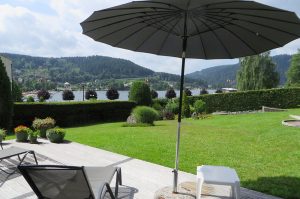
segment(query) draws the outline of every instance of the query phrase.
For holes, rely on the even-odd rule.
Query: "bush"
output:
[[[39,90],[37,94],[37,96],[41,103],[42,102],[46,100],[50,99],[50,97],[51,97],[49,92],[47,90],[43,89],[41,90]]]
[[[206,103],[205,102],[201,100],[196,100],[198,101],[195,101],[194,105],[194,109],[197,114],[201,114],[205,112],[206,108]]]
[[[165,96],[167,99],[171,99],[176,98],[176,93],[174,89],[172,88],[171,88],[167,90]]]
[[[158,111],[160,111],[164,108],[157,102],[155,102],[154,104],[153,102],[152,108],[153,108]]]
[[[64,139],[66,132],[64,129],[60,128],[56,127],[58,128],[48,129],[47,132],[47,138],[48,138],[50,142],[55,143],[62,143]]]
[[[110,122],[124,121],[130,114],[132,110],[136,105],[134,102],[122,101],[87,101],[83,102],[78,102],[36,103],[16,103],[14,107],[14,118],[13,116],[14,126],[24,124],[28,126],[32,126],[32,121],[36,118],[44,118],[48,117],[55,118],[56,124],[62,127],[71,126],[84,125],[94,123],[105,122],[109,121]]]
[[[110,88],[112,89],[107,90],[106,95],[109,100],[114,100],[119,99],[119,93],[116,89]]]
[[[134,108],[132,114],[133,114],[138,124],[139,123],[154,124],[154,122],[158,117],[158,113],[155,109],[145,106],[141,106]]]
[[[98,98],[97,94],[95,90],[87,90],[85,94],[85,98],[86,100],[97,99]]]
[[[62,99],[66,101],[68,100],[68,101],[76,99],[75,98],[74,93],[70,90],[64,90],[62,94]]]
[[[14,130],[14,131],[16,135],[16,141],[19,142],[26,142],[28,137],[28,136],[32,131],[31,129],[25,126],[21,125],[17,127]]]
[[[55,120],[49,117],[48,117],[44,119],[35,118],[35,120],[33,122],[32,126],[35,130],[39,130],[40,132],[40,137],[45,138],[46,138],[46,132],[47,130],[55,127],[55,122],[56,124]]]
[[[199,96],[189,97],[190,104],[192,104],[196,101],[200,99],[206,103],[206,112],[210,113],[218,111],[223,111],[232,112],[241,111],[260,110],[264,106],[286,109],[289,108],[295,108],[299,107],[300,103],[300,88],[289,88],[287,89],[271,89],[255,91],[250,91],[230,93],[224,93],[216,95],[205,95]]]
[[[150,90],[149,85],[144,82],[140,81],[136,81],[135,83],[134,81],[130,89],[129,96],[129,100],[137,103],[137,105],[142,105],[149,106],[152,102],[151,94]]]
[[[34,98],[31,96],[27,97],[27,98],[26,102],[31,103],[35,102]]]
[[[20,102],[24,101],[22,100],[23,96],[22,97],[22,92],[19,85],[14,81],[12,83],[12,98],[14,102]]]
[[[32,131],[28,134],[28,138],[31,144],[33,144],[37,143],[37,138],[39,134],[40,136],[40,131],[36,130],[38,131]]]
[[[163,120],[174,120],[175,118],[175,114],[172,112],[168,110],[163,110],[162,113]]]
[[[192,91],[190,89],[186,88],[184,91],[184,93],[188,96],[192,96]]]
[[[168,100],[170,101],[166,104],[165,109],[167,111],[171,112],[176,115],[177,114],[179,113],[179,103],[178,103],[173,100]]]
[[[158,98],[158,94],[157,91],[153,90],[151,90],[151,95],[152,99],[154,99]]]
[[[189,103],[187,97],[186,93],[184,91],[183,95],[182,110],[182,116],[187,117],[185,118],[189,118],[191,113],[189,112],[191,112]]]
[[[3,139],[4,140],[6,136],[6,130],[2,129],[0,129],[0,141],[1,143]]]
[[[202,88],[200,92],[200,95],[205,95],[210,93],[205,89],[207,88]]]
[[[2,62],[1,57],[0,59],[0,104],[0,128],[10,129],[11,125],[11,119],[13,107],[12,97],[11,90],[11,86],[10,81],[7,75],[6,70],[3,63]]]

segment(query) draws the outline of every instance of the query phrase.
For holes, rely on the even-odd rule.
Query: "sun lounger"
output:
[[[20,171],[33,190],[39,198],[60,199],[104,199],[105,195],[108,193],[112,199],[117,199],[118,195],[118,186],[122,184],[121,173],[121,168],[111,167],[84,167],[64,166],[54,165],[24,166],[20,165],[18,167]],[[115,194],[113,194],[109,184],[112,180],[116,173],[116,181]]]
[[[35,154],[33,150],[29,150],[17,147],[9,147],[11,148],[4,149],[0,151],[0,162],[6,159],[8,159],[12,157],[17,156],[19,161],[18,165],[12,169],[12,171],[13,172],[9,172],[1,168],[0,169],[3,172],[7,174],[12,174],[17,171],[17,166],[21,165],[24,161],[28,154],[34,155],[33,156],[36,164],[38,164]],[[11,169],[12,168],[9,168],[7,169]]]

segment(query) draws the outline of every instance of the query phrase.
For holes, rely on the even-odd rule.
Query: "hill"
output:
[[[228,65],[217,66],[206,69],[199,71],[186,75],[189,78],[197,80],[197,79],[201,79],[205,81],[210,85],[217,88],[220,87],[235,86],[236,82],[236,74],[240,67],[240,66],[239,62],[238,64]],[[280,83],[281,85],[285,84],[286,80],[286,72],[289,68],[291,59],[291,55],[279,55],[272,57],[273,60],[276,65],[276,69],[280,75]]]
[[[128,60],[114,58],[101,56],[77,57],[47,58],[5,53],[0,53],[2,55],[12,60],[13,62],[13,73],[14,79],[21,82],[24,90],[37,90],[43,87],[49,89],[54,89],[59,86],[62,87],[65,81],[78,86],[83,83],[87,83],[92,87],[100,89],[105,89],[109,87],[115,87],[118,89],[126,89],[124,85],[133,79],[147,79],[151,82],[154,89],[165,89],[171,85],[176,85],[176,83],[181,78],[177,75],[165,73],[157,73],[134,63]],[[186,82],[191,85],[198,84],[202,85],[204,81],[196,81],[188,78]]]

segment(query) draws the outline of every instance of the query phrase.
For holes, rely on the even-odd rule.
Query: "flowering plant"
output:
[[[16,134],[21,133],[25,133],[29,134],[31,131],[31,129],[23,125],[21,125],[17,126],[14,130],[14,131]]]

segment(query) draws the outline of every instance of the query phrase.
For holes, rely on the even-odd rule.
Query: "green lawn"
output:
[[[296,114],[300,115],[300,109],[295,109],[288,112],[272,113],[263,113],[243,115],[217,116],[212,116],[212,118],[203,120],[195,120],[189,119],[183,120],[180,153],[180,169],[195,174],[197,165],[222,165],[231,167],[236,169],[242,182],[242,186],[255,190],[274,195],[286,198],[300,198],[300,128],[285,127],[280,124],[283,119],[288,119],[290,114]],[[122,123],[110,123],[74,128],[69,128],[66,139],[84,144],[155,163],[169,167],[174,167],[175,148],[176,136],[176,121],[158,121],[154,127],[122,127]]]

